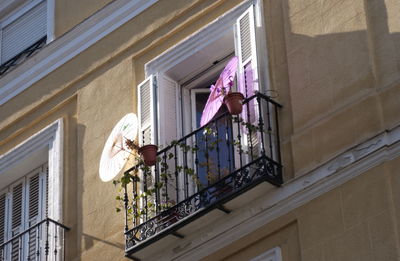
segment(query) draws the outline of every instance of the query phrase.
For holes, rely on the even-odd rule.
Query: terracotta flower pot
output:
[[[145,164],[145,165],[150,166],[156,165],[155,164],[157,160],[157,151],[158,147],[155,145],[149,144],[151,145],[146,145],[139,148],[138,152],[141,156]]]
[[[224,102],[226,105],[231,115],[237,115],[241,113],[243,108],[242,101],[243,99],[244,101],[244,96],[242,93],[238,92],[233,92],[231,93],[227,93],[229,94],[224,97]]]

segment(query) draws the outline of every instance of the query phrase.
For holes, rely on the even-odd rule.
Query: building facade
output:
[[[400,157],[400,3],[396,0],[351,0],[339,1],[289,0],[91,0],[5,0],[0,6],[0,260],[253,260],[293,261],[367,260],[386,261],[400,259]],[[159,162],[151,169],[135,169],[137,162],[131,157],[117,178],[128,176],[130,182],[125,191],[109,182],[102,182],[99,177],[99,165],[103,147],[113,128],[122,117],[132,112],[139,116],[138,144],[159,144]],[[233,89],[248,91],[240,118],[230,116],[225,109],[207,126],[199,129],[199,118],[209,94],[209,86],[214,83],[228,61],[238,56],[238,72]]]

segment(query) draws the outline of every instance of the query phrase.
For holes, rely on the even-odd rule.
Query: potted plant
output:
[[[150,144],[149,145],[145,145],[139,148],[138,151],[138,152],[141,156],[144,162],[147,166],[152,166],[156,164],[157,160],[157,152],[158,148],[156,145]]]
[[[243,109],[242,101],[244,100],[244,96],[242,93],[238,92],[230,92],[225,96],[223,100],[228,109],[229,113],[232,115],[237,115],[241,113]]]
[[[241,113],[243,109],[242,101],[244,100],[244,95],[240,92],[232,92],[232,88],[234,81],[233,76],[229,77],[229,82],[227,87],[224,86],[220,89],[222,89],[222,95],[224,96],[223,101],[226,106],[227,106],[228,110],[231,115],[237,115]]]
[[[158,148],[156,145],[150,144],[139,147],[134,141],[127,139],[126,144],[131,150],[136,150],[142,158],[145,165],[148,166],[154,166],[157,160],[157,152]]]

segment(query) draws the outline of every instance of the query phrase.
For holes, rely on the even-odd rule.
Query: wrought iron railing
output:
[[[65,239],[65,231],[69,231],[69,228],[60,223],[49,218],[46,218],[22,232],[18,233],[14,232],[15,235],[0,245],[0,261],[45,261],[49,260],[60,261],[64,261]]]
[[[20,53],[9,60],[5,62],[0,65],[0,77],[1,77],[18,65],[20,64],[39,50],[45,45],[47,40],[47,36],[45,36],[30,46]]]
[[[125,186],[123,199],[125,210],[125,225],[126,251],[128,255],[169,234],[180,236],[176,230],[214,208],[218,208],[228,213],[223,204],[263,181],[267,181],[277,186],[282,184],[282,170],[280,154],[278,108],[282,106],[260,92],[243,101],[244,111],[238,116],[232,116],[227,112],[216,117],[211,122],[178,140],[173,142],[158,152],[158,161],[155,166],[150,168],[140,164],[126,171],[124,177],[129,178],[131,183]]]

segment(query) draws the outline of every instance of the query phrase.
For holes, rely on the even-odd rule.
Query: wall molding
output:
[[[376,136],[350,149],[310,172],[302,176],[289,181],[279,188],[275,188],[271,190],[262,197],[244,207],[235,213],[233,212],[214,222],[212,226],[202,228],[200,233],[193,236],[189,236],[179,241],[175,241],[173,249],[185,249],[178,253],[171,251],[171,247],[167,248],[163,250],[163,256],[153,257],[153,260],[163,260],[167,257],[171,260],[177,261],[190,260],[199,260],[229,245],[238,239],[258,229],[277,218],[282,216],[327,192],[366,172],[370,169],[400,156],[400,126],[391,130],[383,132]]]
[[[276,247],[272,249],[271,249],[252,259],[249,261],[282,261],[282,258],[281,251],[280,247]]]
[[[121,26],[157,2],[159,0],[116,0],[93,15],[59,38],[50,43],[34,56],[0,79],[0,106],[2,105],[47,75],[66,63]]]
[[[244,11],[248,9],[251,4],[254,4],[255,0],[249,0],[251,1],[246,1],[225,14],[219,17],[205,27],[196,32],[176,45],[167,50],[149,62],[145,66],[145,72],[146,76],[160,72],[164,72],[172,68],[198,51],[202,49],[216,40],[228,30],[233,30],[236,20]]]

